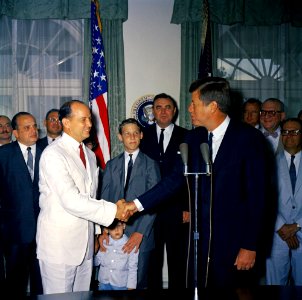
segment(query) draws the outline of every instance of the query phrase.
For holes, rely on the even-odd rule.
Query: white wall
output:
[[[169,94],[178,101],[179,96],[180,74],[180,45],[181,39],[180,25],[170,23],[172,15],[174,0],[128,0],[128,19],[124,24],[125,69],[126,83],[126,117],[130,117],[131,108],[135,101],[142,96],[149,94],[157,94],[163,92]]]

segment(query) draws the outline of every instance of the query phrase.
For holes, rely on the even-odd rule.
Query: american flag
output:
[[[102,169],[104,169],[107,161],[110,159],[110,135],[108,115],[107,104],[107,79],[104,55],[103,39],[101,33],[101,24],[98,9],[98,4],[97,0],[91,0],[91,35],[92,57],[92,61],[90,77],[90,106],[92,113],[92,117],[95,128],[95,137],[96,147],[94,151]]]

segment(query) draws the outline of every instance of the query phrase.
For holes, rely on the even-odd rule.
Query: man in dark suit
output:
[[[258,284],[257,264],[265,261],[259,260],[264,250],[263,239],[262,235],[265,231],[265,222],[266,202],[268,194],[266,183],[270,177],[266,159],[268,154],[267,145],[263,135],[260,131],[248,125],[232,119],[228,116],[230,104],[230,91],[229,84],[225,79],[217,77],[200,79],[191,84],[192,101],[189,107],[192,122],[196,129],[191,130],[186,138],[189,148],[189,158],[188,167],[190,172],[205,172],[205,166],[200,153],[200,144],[208,142],[208,137],[212,136],[212,176],[200,176],[198,206],[198,226],[199,236],[197,253],[198,257],[198,286],[230,286],[243,287]],[[165,178],[156,186],[127,205],[128,211],[147,211],[159,204],[183,181],[183,168],[180,161],[171,176]]]
[[[156,210],[156,218],[154,224],[155,247],[152,254],[152,260],[150,265],[149,288],[154,288],[158,289],[163,287],[163,279],[164,251],[166,246],[168,274],[168,287],[176,289],[179,288],[185,288],[186,278],[186,254],[188,231],[189,227],[187,226],[190,218],[188,201],[190,200],[184,185]],[[187,130],[174,124],[177,117],[177,103],[171,96],[164,93],[155,96],[153,102],[153,115],[156,123],[148,127],[143,130],[143,138],[140,146],[140,150],[159,163],[162,178],[168,176],[172,171],[176,160],[179,155],[179,145],[184,141],[184,137]],[[161,135],[164,136],[161,143]]]
[[[0,147],[0,225],[6,265],[6,279],[5,286],[7,293],[20,297],[26,295],[29,278],[30,280],[30,291],[32,295],[43,293],[42,288],[39,266],[36,257],[36,244],[35,240],[36,230],[36,223],[39,210],[39,189],[38,185],[39,177],[39,161],[42,150],[35,145],[38,138],[38,132],[35,118],[30,114],[26,112],[19,112],[13,117],[12,122],[13,133],[17,141]]]
[[[45,137],[42,138],[37,141],[37,145],[43,150],[51,143],[57,139],[61,137],[62,131],[62,125],[59,119],[59,109],[52,109],[47,112],[44,122],[44,125],[46,129],[47,133]]]
[[[116,157],[107,162],[104,172],[101,194],[101,198],[115,203],[120,198],[124,196],[126,200],[135,198],[154,186],[160,179],[160,173],[158,163],[153,160],[139,150],[140,141],[143,135],[139,124],[133,117],[125,120],[120,124],[118,138],[123,143],[125,151]],[[153,225],[155,217],[155,213],[145,213],[137,215],[128,222],[126,226],[125,233],[129,238],[123,249],[125,253],[130,253],[136,247],[136,253],[139,249],[137,280],[137,289],[144,289],[148,287],[148,271],[150,255],[151,251],[154,247],[154,238]],[[103,245],[103,239],[106,238],[108,243],[107,235],[102,234],[99,239],[101,248],[104,252],[106,250]],[[133,163],[131,174],[126,170],[131,156]],[[129,184],[126,183],[128,178]]]
[[[4,115],[0,115],[0,147],[6,144],[11,143],[12,133],[11,121],[8,117]],[[3,243],[1,240],[1,231],[0,233],[0,287],[1,291],[4,288],[5,284],[4,285],[5,275],[4,261],[3,252]]]

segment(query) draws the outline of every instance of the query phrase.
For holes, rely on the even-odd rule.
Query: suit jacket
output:
[[[170,141],[162,158],[160,156],[160,150],[158,145],[158,141],[156,129],[156,124],[153,124],[145,129],[143,133],[143,138],[140,145],[140,149],[151,158],[159,162],[161,174],[162,179],[172,173],[174,167],[175,161],[180,155],[179,149],[179,145],[184,141],[184,137],[188,130],[179,126],[175,125],[174,126]],[[182,211],[188,211],[188,195],[186,191],[186,187],[183,186],[168,200],[165,203],[161,204],[160,210],[156,213],[161,214],[161,219],[165,222],[182,223]]]
[[[19,145],[17,141],[1,146],[0,149],[0,221],[2,236],[4,243],[14,244],[29,243],[34,241],[36,232],[36,224],[39,211],[39,190],[38,186],[39,176],[39,162],[42,151],[37,145],[36,150],[34,169],[34,180],[32,181],[25,161]]]
[[[127,199],[130,200],[137,198],[137,196],[145,192],[154,186],[160,179],[160,173],[158,164],[140,151],[133,165],[127,193]],[[123,198],[125,177],[125,165],[124,152],[113,159],[108,161],[104,170],[101,197],[104,199],[115,203],[119,199]],[[127,223],[125,233],[130,237],[133,232],[138,232],[144,235],[143,240],[140,246],[140,253],[151,250],[154,246],[153,225],[155,214],[144,213],[140,214],[137,214],[129,219]]]
[[[210,221],[212,222],[211,251],[210,267],[218,284],[228,284],[232,277],[229,271],[233,270],[236,257],[240,248],[251,250],[258,250],[264,223],[265,206],[267,193],[266,184],[269,172],[267,164],[267,144],[262,133],[258,130],[248,125],[231,119],[214,162],[212,179],[213,187],[212,202],[210,193],[211,187],[211,177],[205,176],[200,176],[198,200],[198,223],[200,235],[200,243],[201,277],[204,283],[209,241]],[[172,175],[164,179],[155,187],[145,194],[138,197],[144,208],[148,209],[164,200],[166,196],[173,192],[174,186],[180,184],[183,180],[183,165],[179,161]],[[207,129],[200,127],[190,131],[186,138],[189,146],[189,172],[205,172],[205,166],[200,153],[200,144],[207,141]]]
[[[84,258],[88,243],[90,241],[89,249],[93,249],[93,222],[106,226],[110,225],[115,218],[116,210],[116,206],[111,203],[94,199],[98,184],[98,171],[95,154],[91,150],[86,147],[86,170],[81,160],[78,151],[78,143],[68,135],[64,133],[62,137],[45,148],[41,157],[40,164],[40,179],[39,183],[40,193],[40,213],[38,218],[37,233],[37,254],[39,259],[52,263],[74,265],[80,265]],[[87,255],[92,258],[93,250]]]
[[[295,223],[302,224],[302,173],[302,156],[301,156],[296,182],[295,191],[293,195],[290,177],[288,164],[283,150],[276,157],[277,162],[278,194],[278,212],[275,229],[276,231],[280,229],[284,224],[290,224]],[[302,239],[302,233],[298,231],[298,236]]]
[[[42,149],[42,152],[48,145],[48,141],[47,136],[46,136],[42,138],[37,141],[37,145]]]

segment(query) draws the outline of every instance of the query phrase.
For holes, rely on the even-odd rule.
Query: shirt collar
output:
[[[35,155],[36,149],[36,144],[30,145],[32,146],[27,146],[23,144],[18,141],[18,143],[21,149],[22,153],[27,153],[27,148],[30,147],[31,147],[31,151],[33,155]]]
[[[139,150],[140,149],[136,149],[135,151],[130,154],[134,154],[132,155],[132,159],[134,162],[137,156],[138,156]],[[127,160],[129,156],[129,154],[126,150],[124,153],[125,160]]]
[[[170,124],[166,127],[164,132],[168,134],[172,132],[173,131],[174,125],[172,122],[171,124]],[[162,129],[157,123],[156,125],[156,129],[158,136],[161,132],[161,128]]]
[[[62,137],[65,141],[66,140],[69,145],[76,151],[80,150],[79,149],[79,145],[81,144],[83,145],[83,149],[85,148],[83,143],[80,143],[73,138],[69,135],[67,133],[63,132]]]
[[[218,138],[219,137],[225,134],[225,133],[230,122],[230,118],[231,117],[227,116],[226,117],[222,123],[216,128],[212,131],[214,137]]]

